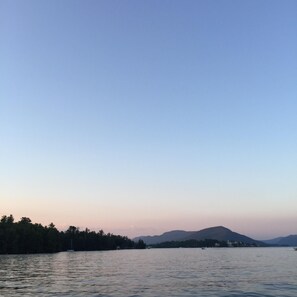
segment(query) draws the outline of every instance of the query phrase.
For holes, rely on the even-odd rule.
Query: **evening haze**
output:
[[[297,1],[173,1],[19,1],[5,0],[0,2],[0,80],[0,216],[13,214],[16,220],[25,215],[35,222],[47,225],[52,221],[61,231],[70,225],[130,236],[159,234],[172,229],[195,230],[218,225],[223,225],[235,231],[259,239],[266,239],[282,235],[297,234],[297,86]]]

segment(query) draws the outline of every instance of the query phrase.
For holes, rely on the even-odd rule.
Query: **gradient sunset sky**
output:
[[[36,222],[47,225],[52,221],[61,231],[71,225],[131,236],[159,234],[172,229],[194,230],[219,225],[258,239],[264,239],[297,233],[297,1],[250,0],[246,1],[229,0],[187,1],[164,0],[72,1],[23,1],[5,0],[0,2],[0,215],[14,214],[16,221],[25,216]]]

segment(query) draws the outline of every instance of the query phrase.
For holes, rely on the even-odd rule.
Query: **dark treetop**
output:
[[[146,247],[142,240],[135,242],[125,236],[115,235],[110,233],[106,234],[101,230],[98,232],[90,231],[87,227],[84,231],[80,231],[78,227],[70,226],[66,232],[58,231],[53,223],[49,224],[49,226],[43,226],[37,223],[33,224],[29,218],[24,217],[18,222],[14,222],[14,219],[12,215],[8,216],[4,215],[1,219],[0,224],[0,254],[38,253],[51,253],[70,250],[81,251],[107,250],[122,249],[144,248]]]

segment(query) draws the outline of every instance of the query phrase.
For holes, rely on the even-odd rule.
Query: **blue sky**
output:
[[[34,221],[47,224],[53,221],[61,230],[70,224],[130,235],[156,234],[172,229],[196,230],[214,225],[222,225],[257,238],[297,233],[297,189],[296,185],[297,167],[297,96],[296,82],[297,74],[296,1],[216,1],[1,1],[0,8],[0,66],[0,183],[1,215],[13,213],[17,219],[26,215]]]

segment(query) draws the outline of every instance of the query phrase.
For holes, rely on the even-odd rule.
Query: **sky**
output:
[[[257,239],[267,239],[282,235],[297,234],[297,83],[297,2],[288,0],[261,0],[239,1],[234,0],[184,1],[169,0],[43,1],[1,0],[0,8],[0,216],[13,214],[16,220],[27,216],[34,222],[48,225],[51,221],[62,231],[70,225],[130,236],[159,234],[171,230],[196,230],[221,225]]]

